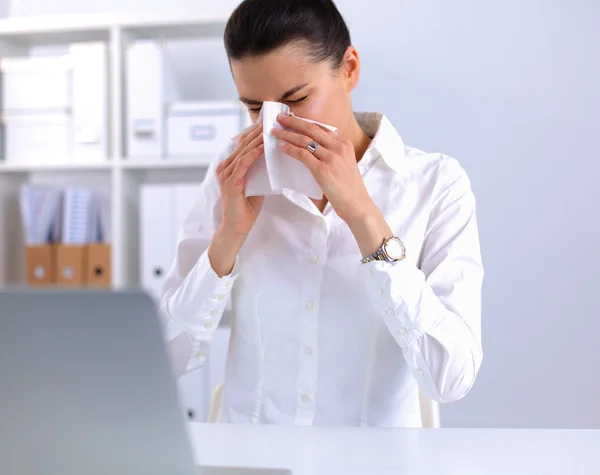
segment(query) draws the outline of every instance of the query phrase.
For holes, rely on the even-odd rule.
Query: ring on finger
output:
[[[306,149],[311,153],[314,154],[318,148],[319,146],[319,144],[313,140],[312,140],[306,145]]]

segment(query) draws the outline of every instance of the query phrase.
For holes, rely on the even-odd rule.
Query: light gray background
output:
[[[457,157],[468,171],[478,200],[480,228],[486,271],[484,295],[484,364],[474,390],[462,402],[442,407],[443,426],[504,427],[600,427],[600,301],[598,297],[600,254],[599,193],[600,167],[600,2],[596,0],[395,0],[337,0],[363,59],[363,77],[354,97],[356,109],[386,112],[408,144],[430,151],[442,151]],[[235,93],[220,43],[200,45],[172,44],[172,58],[186,96],[200,98],[232,98]],[[147,11],[148,0],[106,0],[102,3],[73,0],[6,0],[0,3],[0,12],[23,14],[118,12]],[[204,0],[153,0],[154,8],[201,12],[205,9],[231,11],[238,1],[222,0],[215,6]]]

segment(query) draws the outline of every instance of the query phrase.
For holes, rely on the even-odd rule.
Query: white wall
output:
[[[369,0],[338,0],[363,59],[363,78],[355,97],[355,108],[385,111],[410,145],[456,155],[467,169],[478,197],[481,237],[487,274],[484,293],[484,365],[473,391],[464,401],[442,408],[443,424],[449,426],[550,427],[600,427],[600,354],[597,341],[600,330],[600,301],[597,297],[600,281],[600,190],[600,154],[597,140],[600,120],[600,2],[590,0],[507,0],[500,2],[473,0]],[[174,59],[190,90],[224,97],[235,93],[219,45],[213,45],[212,59],[177,44]],[[140,0],[107,0],[101,4],[71,0],[13,0],[11,11],[24,14],[147,9],[148,2]],[[200,9],[211,5],[205,0],[154,0],[158,8]],[[219,8],[232,9],[238,1],[220,1]],[[207,64],[219,66],[208,78],[204,72]]]

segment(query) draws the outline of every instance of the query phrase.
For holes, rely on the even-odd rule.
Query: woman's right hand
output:
[[[258,123],[241,137],[236,147],[229,157],[219,164],[216,171],[220,186],[222,205],[222,221],[220,226],[213,237],[209,250],[209,258],[214,271],[221,277],[230,274],[241,246],[257,219],[264,202],[264,196],[245,196],[245,190],[248,169],[264,154],[262,124]]]

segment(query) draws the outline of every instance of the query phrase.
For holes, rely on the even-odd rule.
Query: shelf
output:
[[[154,18],[143,19],[137,18],[131,21],[123,21],[119,22],[119,26],[131,36],[137,38],[167,38],[171,39],[184,38],[191,38],[222,37],[227,20],[227,15],[205,15],[200,17],[192,15],[187,17],[175,18],[171,18],[167,17],[158,19]]]
[[[109,17],[100,15],[70,15],[64,16],[20,17],[0,19],[0,39],[21,44],[58,44],[82,41],[109,41],[112,23]]]
[[[164,169],[187,169],[207,168],[215,157],[211,155],[195,157],[193,158],[179,158],[175,157],[163,158],[146,158],[124,159],[120,162],[120,166],[124,169],[139,170]]]
[[[63,44],[80,41],[109,41],[112,28],[121,28],[133,37],[191,38],[208,37],[222,37],[226,22],[230,12],[225,10],[221,11],[217,7],[216,11],[205,14],[176,15],[172,14],[145,16],[73,15],[63,15],[32,17],[17,17],[0,19],[0,39],[21,45],[40,44]]]
[[[29,163],[25,162],[4,162],[0,161],[0,173],[26,173],[44,171],[74,171],[78,172],[85,171],[109,171],[113,166],[113,161],[106,160],[101,162],[87,161],[89,162],[69,162],[63,161],[33,162]]]

